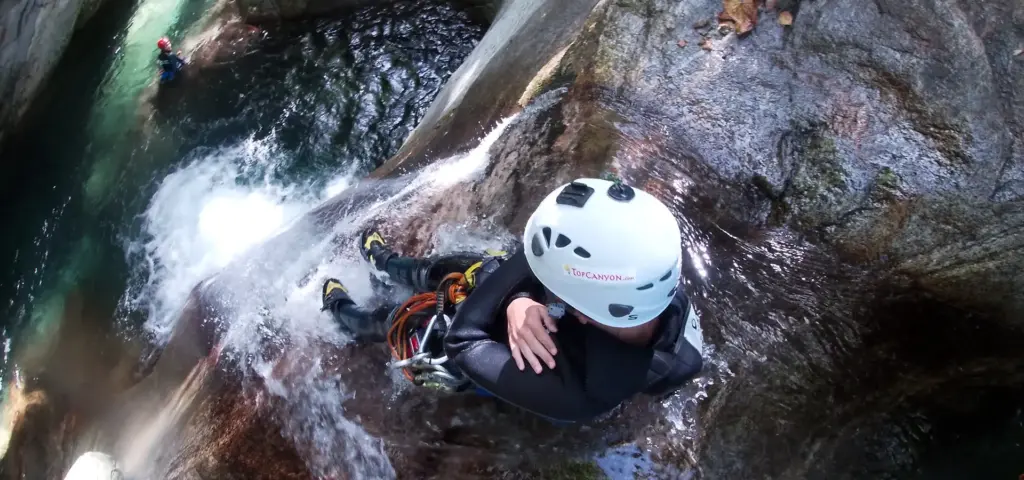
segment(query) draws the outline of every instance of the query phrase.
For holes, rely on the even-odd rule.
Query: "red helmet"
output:
[[[169,39],[165,37],[162,38],[157,41],[157,47],[162,50],[169,50],[171,47],[171,43]]]

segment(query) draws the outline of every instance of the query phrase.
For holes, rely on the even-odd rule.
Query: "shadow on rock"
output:
[[[0,467],[3,478],[32,478],[61,479],[79,453],[84,453],[93,437],[87,433],[90,422],[105,412],[110,402],[134,383],[133,368],[143,345],[139,342],[126,341],[118,337],[109,324],[109,305],[99,305],[91,301],[90,289],[84,288],[70,292],[65,301],[63,316],[59,323],[45,326],[27,341],[17,355],[19,371],[5,388],[9,395],[4,416],[10,427],[10,436]]]

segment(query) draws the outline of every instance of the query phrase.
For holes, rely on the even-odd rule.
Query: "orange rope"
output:
[[[398,312],[387,334],[387,341],[393,360],[405,360],[412,357],[415,352],[410,342],[412,333],[416,330],[417,325],[409,325],[409,321],[416,315],[429,309],[435,309],[437,302],[437,294],[432,292],[414,295],[408,299],[399,307]],[[453,273],[445,276],[441,283],[450,282],[444,300],[454,305],[463,302],[468,294],[468,285],[464,275],[460,273]],[[414,380],[413,373],[407,368],[403,368],[403,374],[410,381]]]

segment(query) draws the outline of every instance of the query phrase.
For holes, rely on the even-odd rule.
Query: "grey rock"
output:
[[[485,174],[388,214],[391,241],[407,253],[423,253],[439,224],[483,224],[518,233],[543,193],[577,176],[597,176],[609,171],[663,198],[680,214],[685,246],[704,249],[716,264],[702,273],[692,250],[684,286],[698,307],[713,354],[704,377],[681,397],[708,394],[698,414],[677,403],[665,408],[642,398],[591,429],[555,429],[473,398],[434,400],[428,395],[406,395],[392,402],[379,349],[342,349],[325,357],[324,376],[340,376],[355,395],[346,401],[345,413],[375,437],[385,439],[394,471],[417,477],[468,474],[496,477],[525,463],[541,465],[597,447],[593,429],[608,443],[644,439],[666,463],[697,467],[708,478],[875,478],[914,464],[912,452],[899,441],[900,409],[934,408],[984,384],[1020,384],[1019,344],[1024,240],[1021,63],[1012,54],[1024,40],[1024,6],[1013,0],[983,2],[916,0],[781,2],[796,15],[792,28],[778,26],[775,12],[762,12],[757,28],[742,38],[721,29],[695,30],[722,9],[718,0],[582,0],[570,1],[508,0],[498,9],[491,29],[441,93],[400,151],[365,182],[321,206],[305,220],[328,226],[369,202],[404,192],[405,172],[470,148],[501,119],[519,113],[491,149]],[[203,380],[214,399],[196,406],[185,428],[225,450],[211,451],[189,444],[170,470],[249,475],[266,469],[252,455],[273,459],[279,478],[305,478],[309,454],[280,436],[278,405],[247,403],[237,379],[220,372]],[[174,386],[218,344],[217,304],[198,289],[152,377]],[[305,369],[305,352],[292,350],[274,369],[283,381]],[[906,301],[894,293],[910,282],[925,287],[934,297]],[[676,430],[672,417],[699,418],[701,430]],[[421,421],[395,426],[395,412],[415,412]],[[963,345],[987,349],[984,358]]]
[[[693,29],[720,12],[720,1],[607,0],[563,3],[564,8],[593,9],[554,38],[543,36],[544,8],[513,32],[486,38],[441,92],[432,109],[402,147],[374,176],[392,177],[467,148],[502,118],[523,111],[493,147],[488,174],[425,203],[422,214],[391,220],[406,227],[403,245],[422,245],[439,223],[488,220],[517,233],[543,194],[571,178],[611,172],[659,195],[681,213],[686,246],[709,246],[719,264],[712,284],[691,273],[688,286],[722,365],[710,365],[706,377],[725,384],[711,389],[702,410],[697,463],[707,478],[887,478],[915,465],[914,438],[930,427],[925,412],[937,412],[983,385],[1015,385],[1022,366],[1011,345],[1020,340],[1024,307],[1024,124],[1022,63],[1013,53],[1024,41],[1024,4],[1010,0],[986,2],[878,1],[788,2],[796,21],[789,29],[777,25],[775,12],[762,12],[756,29],[745,36]],[[671,457],[680,444],[656,427],[638,433]],[[530,111],[523,106],[556,94],[555,104]],[[707,34],[709,49],[678,47],[680,39],[697,46]],[[907,301],[909,285],[925,290]]]
[[[1024,233],[1019,222],[1024,188],[1022,64],[1012,54],[1024,40],[1024,5],[1013,1],[973,2],[790,2],[796,19],[791,29],[778,26],[775,12],[762,12],[758,27],[748,35],[708,33],[711,50],[677,47],[680,39],[696,45],[702,37],[692,28],[714,18],[722,7],[720,1],[674,2],[656,0],[602,1],[583,25],[569,24],[552,34],[544,29],[543,9],[514,33],[501,35],[492,30],[442,92],[420,126],[375,176],[385,176],[451,153],[482,134],[500,118],[520,108],[521,99],[551,88],[566,87],[569,93],[556,106],[563,116],[559,130],[602,132],[552,162],[613,165],[636,179],[667,174],[658,168],[675,165],[672,175],[703,185],[695,194],[716,206],[716,214],[766,227],[789,226],[863,264],[884,259],[897,271],[950,296],[1022,308],[1023,266]],[[622,157],[642,144],[651,152],[624,163]],[[531,1],[507,2],[505,11],[524,11]],[[546,72],[544,66],[568,42],[571,46]],[[568,2],[563,8],[589,10],[593,2]],[[587,119],[575,127],[568,122],[568,113]],[[544,163],[532,156],[531,170]],[[536,89],[540,76],[548,82]]]
[[[30,104],[56,66],[74,31],[92,16],[101,4],[103,0],[54,0],[48,1],[12,0],[0,4],[0,98],[5,99],[0,104],[0,141],[26,112]]]

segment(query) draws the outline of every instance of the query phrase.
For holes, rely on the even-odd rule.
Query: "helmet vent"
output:
[[[609,304],[608,309],[609,313],[614,317],[619,318],[624,317],[629,314],[633,311],[634,307],[630,305],[616,304]]]
[[[577,247],[573,250],[575,254],[582,258],[589,258],[592,256],[591,255],[588,251],[581,247]]]
[[[669,271],[662,276],[659,280],[660,281],[665,281],[669,279],[673,272],[673,271],[671,268]]]
[[[550,247],[551,237],[552,231],[550,227],[542,227],[542,232],[544,236],[545,245],[546,247]]]
[[[541,257],[544,253],[544,249],[542,243],[541,238],[539,234],[535,234],[532,239],[531,244],[531,250],[534,256]]]
[[[654,287],[653,283],[649,283],[647,284],[636,288],[639,291],[647,290]]]
[[[571,243],[571,241],[568,236],[567,238],[565,235],[559,234],[556,239],[555,246],[559,248],[563,248]]]
[[[677,291],[677,287],[673,287],[672,289],[667,296],[670,297],[674,296],[675,295]]]

